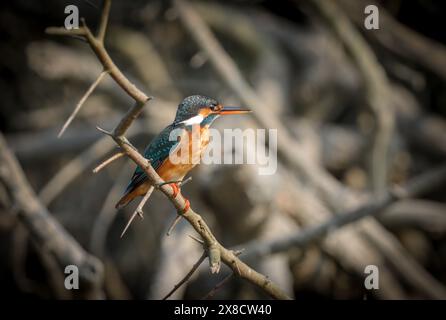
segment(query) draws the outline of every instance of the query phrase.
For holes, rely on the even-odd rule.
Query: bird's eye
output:
[[[211,103],[210,108],[212,111],[217,111],[221,109],[221,106],[217,104],[212,104]]]

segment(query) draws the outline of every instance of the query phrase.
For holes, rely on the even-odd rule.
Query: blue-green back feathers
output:
[[[169,140],[171,132],[177,128],[185,128],[184,121],[198,114],[201,108],[217,105],[217,101],[209,97],[198,95],[194,95],[185,98],[180,104],[178,108],[174,122],[168,126],[155,138],[154,138],[146,149],[144,156],[148,159],[155,170],[158,170],[161,165],[169,156],[170,151],[179,143],[174,136],[172,140]],[[147,181],[147,177],[143,170],[138,166],[135,171],[129,184],[126,189],[125,193],[129,193],[138,186]],[[211,114],[202,121],[201,125],[210,125],[219,115]]]
[[[169,140],[170,134],[174,128],[174,125],[170,125],[164,129],[158,136],[154,138],[145,150],[144,157],[150,161],[153,168],[157,170],[161,165],[169,156],[170,150],[175,147],[179,142],[175,140]],[[126,189],[125,193],[129,192],[147,180],[147,177],[144,171],[138,166],[135,171],[129,184]]]

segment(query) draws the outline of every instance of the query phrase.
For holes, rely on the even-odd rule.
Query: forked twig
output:
[[[235,271],[232,272],[221,281],[209,292],[201,299],[204,300],[213,297],[218,290],[225,284],[235,275],[240,275],[240,269],[239,269],[236,261],[234,260],[235,269],[237,270],[237,273],[233,272]],[[234,250],[233,252],[235,256],[238,256],[242,254],[244,250],[244,248],[242,248],[238,250]]]
[[[110,75],[123,90],[135,100],[135,105],[128,110],[114,130],[111,132],[98,128],[102,132],[113,138],[113,139],[127,156],[142,168],[152,186],[159,186],[164,182],[152,166],[149,161],[134,148],[125,136],[126,131],[141,112],[143,108],[151,98],[135,86],[121,71],[114,63],[104,46],[103,39],[105,35],[105,26],[107,23],[110,6],[110,0],[106,0],[104,4],[98,36],[94,36],[82,18],[82,27],[73,32],[59,28],[48,28],[47,33],[69,35],[74,34],[84,36],[94,52],[103,66],[104,70],[109,70]],[[232,269],[236,271],[233,261],[237,261],[237,267],[240,271],[240,276],[262,289],[272,297],[276,299],[291,299],[288,295],[264,275],[256,271],[237,258],[232,251],[225,248],[218,242],[210,229],[201,216],[190,207],[183,213],[188,201],[180,194],[175,197],[172,188],[163,184],[158,189],[167,196],[178,211],[193,227],[200,235],[204,241],[207,251],[204,256],[209,255],[211,271],[218,272],[221,262],[223,262]],[[136,209],[136,215],[140,211],[142,211],[143,202],[139,204],[140,210]],[[148,194],[144,197],[148,199]],[[129,226],[133,217],[128,224]]]

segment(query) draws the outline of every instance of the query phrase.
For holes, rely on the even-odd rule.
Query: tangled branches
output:
[[[221,261],[235,272],[240,277],[247,280],[262,289],[270,296],[277,299],[289,299],[288,295],[264,275],[254,270],[240,260],[234,252],[223,247],[217,240],[210,229],[200,215],[190,208],[182,214],[181,210],[185,207],[186,201],[182,195],[175,196],[170,186],[166,185],[153,168],[148,160],[144,158],[128,140],[125,136],[127,130],[139,115],[151,98],[131,83],[113,62],[104,46],[104,41],[111,1],[106,0],[103,6],[98,32],[95,37],[83,18],[82,27],[76,30],[69,30],[51,27],[46,30],[49,34],[76,36],[83,36],[96,55],[103,66],[104,70],[89,91],[93,91],[97,84],[105,73],[109,74],[126,93],[135,100],[135,104],[125,115],[116,127],[111,132],[101,129],[99,130],[109,136],[117,143],[123,152],[139,166],[143,169],[153,187],[165,194],[175,207],[180,215],[189,222],[204,241],[205,250],[209,259],[211,273],[219,272]],[[88,96],[92,92],[88,92],[84,97]],[[82,98],[80,104],[86,99]],[[80,108],[78,103],[76,110]],[[71,121],[71,116],[67,122]]]

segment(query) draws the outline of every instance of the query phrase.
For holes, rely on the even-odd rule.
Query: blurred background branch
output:
[[[96,258],[87,253],[67,231],[58,223],[41,203],[38,199],[29,185],[21,168],[14,156],[9,149],[3,136],[0,133],[1,175],[1,179],[7,191],[11,197],[12,211],[16,211],[17,217],[21,224],[26,228],[42,255],[45,267],[48,268],[48,275],[51,279],[57,276],[57,272],[65,269],[65,266],[73,265],[78,267],[82,290],[84,298],[96,299],[103,297],[102,288],[103,267],[101,262]],[[59,282],[59,287],[63,284]],[[54,257],[57,261],[53,262]]]

